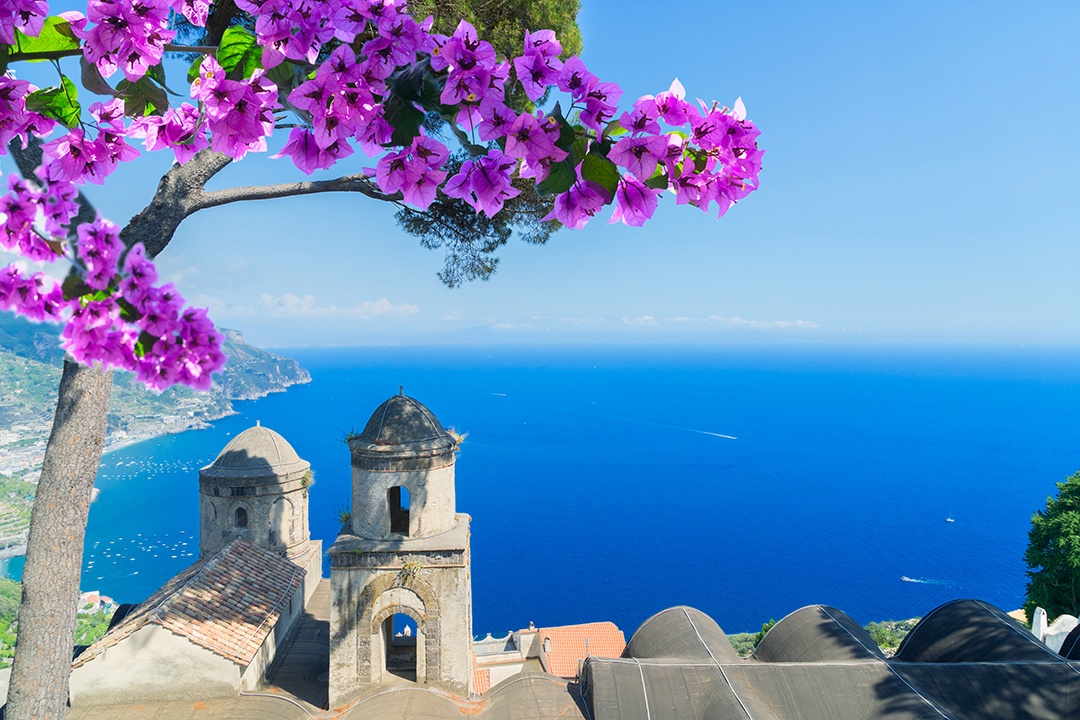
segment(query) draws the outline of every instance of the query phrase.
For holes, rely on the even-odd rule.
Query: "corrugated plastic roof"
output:
[[[148,623],[156,623],[242,666],[248,665],[281,616],[281,607],[303,581],[305,570],[283,558],[253,545],[238,537],[214,553],[204,557],[172,578],[75,660],[73,667],[84,665],[106,649],[120,642]]]

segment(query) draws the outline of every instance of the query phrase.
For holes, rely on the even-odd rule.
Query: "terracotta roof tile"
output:
[[[204,557],[169,580],[155,593],[131,612],[100,640],[85,651],[75,661],[72,667],[79,667],[149,623],[157,623],[230,660],[244,666],[249,663],[282,614],[280,608],[302,582],[307,571],[281,557],[237,538],[213,554]]]
[[[617,626],[610,622],[589,623],[557,627],[536,629],[542,640],[550,640],[550,650],[546,651],[547,672],[565,678],[575,678],[578,672],[578,661],[590,656],[613,658],[619,658],[626,646],[624,634]],[[588,649],[586,652],[586,640],[588,640]]]
[[[490,669],[474,669],[473,681],[474,691],[477,695],[482,695],[488,691],[491,686]]]

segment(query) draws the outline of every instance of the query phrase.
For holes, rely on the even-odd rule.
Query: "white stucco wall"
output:
[[[149,623],[86,664],[71,671],[70,700],[72,706],[100,705],[189,699],[194,700],[216,697],[234,697],[239,694],[241,671],[240,666],[155,623]]]

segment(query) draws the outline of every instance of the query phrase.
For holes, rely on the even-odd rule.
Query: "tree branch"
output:
[[[16,51],[9,54],[7,62],[57,60],[67,57],[83,56],[83,51],[81,47],[67,50],[55,51],[23,52]],[[213,54],[217,52],[218,46],[194,46],[176,45],[171,43],[164,46],[164,51],[171,52]]]
[[[356,174],[330,180],[293,183],[265,186],[248,186],[203,193],[192,201],[189,214],[205,208],[216,207],[242,201],[270,199],[328,192],[358,192],[372,199],[391,202],[401,200],[403,196],[400,191],[391,195],[381,192],[366,175]]]
[[[183,165],[176,164],[161,178],[155,197],[141,213],[133,217],[121,233],[121,239],[128,248],[142,241],[149,258],[156,257],[170,242],[179,224],[189,215],[199,209],[193,207],[195,200],[206,193],[204,189],[206,183],[219,172],[231,163],[231,158],[223,153],[206,149],[200,151]]]

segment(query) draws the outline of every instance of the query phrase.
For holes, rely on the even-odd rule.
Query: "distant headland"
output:
[[[58,343],[58,326],[32,323],[3,312],[0,316],[0,559],[23,555],[32,502],[51,426],[64,354]],[[310,374],[295,361],[248,345],[238,330],[222,329],[228,362],[209,392],[201,393],[180,385],[158,394],[148,390],[127,373],[116,373],[110,403],[105,453],[158,436],[206,427],[210,422],[234,413],[233,400],[253,400],[311,380]]]

